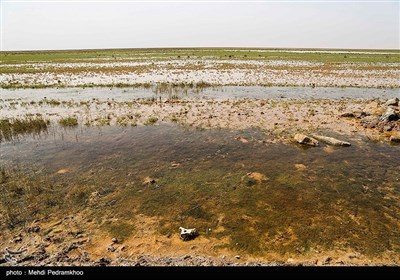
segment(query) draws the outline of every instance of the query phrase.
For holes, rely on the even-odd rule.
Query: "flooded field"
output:
[[[398,50],[374,51],[302,50],[278,49],[207,49],[195,48],[193,49],[135,49],[70,51],[16,52],[5,52],[0,54],[0,83],[2,88],[11,88],[84,87],[105,87],[110,86],[123,87],[170,83],[183,85],[198,84],[218,86],[280,86],[337,87],[400,88],[399,77],[400,54]]]
[[[286,265],[400,264],[400,146],[399,97],[397,89],[270,87],[189,87],[164,84],[149,87],[111,88],[10,89],[2,91],[0,102],[0,248],[3,252],[0,264],[27,265],[73,264],[82,265],[126,265],[147,264],[170,265],[233,265],[237,264]],[[317,147],[302,145],[296,141],[298,134],[331,136],[347,142],[350,147],[338,147],[320,142]],[[180,238],[179,227],[197,229],[199,236],[187,242]]]
[[[111,101],[122,102],[131,101],[135,99],[150,98],[157,98],[162,97],[162,99],[174,97],[181,99],[213,99],[221,100],[245,98],[252,99],[277,99],[281,98],[296,99],[367,99],[376,98],[385,99],[398,97],[400,93],[399,89],[354,88],[333,88],[283,87],[243,86],[216,86],[212,87],[208,86],[199,88],[195,85],[191,86],[175,86],[168,84],[158,85],[146,87],[107,88],[46,88],[38,90],[32,89],[3,89],[1,93],[0,100],[34,102],[40,101],[44,99],[76,102],[87,101],[94,99],[101,101]]]
[[[112,258],[140,253],[159,255],[198,254],[216,257],[240,255],[244,260],[317,260],[327,256],[335,261],[399,263],[400,237],[400,146],[364,141],[347,148],[322,145],[316,148],[305,148],[296,144],[271,144],[267,135],[258,129],[235,130],[186,128],[170,124],[163,124],[155,126],[124,127],[115,126],[63,128],[53,124],[43,132],[29,136],[22,136],[1,143],[1,215],[2,247],[10,246],[9,237],[23,229],[23,242],[33,242],[33,232],[26,234],[25,230],[34,224],[40,225],[40,231],[36,232],[43,240],[53,240],[66,233],[90,237],[85,247],[92,259],[106,254]],[[188,242],[179,240],[179,226],[198,229],[200,237]],[[110,252],[107,247],[113,237],[126,246],[123,252]],[[62,228],[62,223],[69,217],[75,221],[74,227]],[[47,247],[50,252],[55,245]]]

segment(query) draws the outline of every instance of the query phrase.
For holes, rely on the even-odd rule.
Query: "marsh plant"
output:
[[[57,122],[63,127],[74,127],[78,125],[78,121],[76,117],[72,116],[68,117],[62,118]]]
[[[36,118],[30,117],[25,119],[14,119],[12,120],[8,119],[4,119],[0,120],[0,141],[10,141],[15,137],[19,135],[26,134],[38,134],[43,131],[46,131],[50,123],[49,119],[48,121],[40,117]]]
[[[150,116],[146,121],[144,124],[147,125],[154,125],[158,120],[159,119],[155,116]]]

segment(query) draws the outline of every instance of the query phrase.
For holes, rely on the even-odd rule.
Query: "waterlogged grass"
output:
[[[151,116],[143,123],[146,125],[155,125],[153,124],[157,123],[158,119],[156,116]]]
[[[78,125],[78,119],[75,117],[64,117],[66,118],[62,118],[57,122],[63,127],[74,127]]]
[[[18,135],[29,134],[38,134],[44,131],[46,131],[50,123],[49,121],[42,118],[28,118],[24,119],[4,119],[0,120],[0,141],[11,141],[14,137],[18,137]]]

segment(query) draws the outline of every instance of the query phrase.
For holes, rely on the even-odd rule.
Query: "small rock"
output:
[[[193,239],[197,237],[199,234],[195,228],[190,229],[186,229],[182,227],[180,227],[180,236],[183,241],[188,241]]]
[[[89,195],[93,198],[98,197],[100,197],[101,196],[99,192],[97,191],[93,192]]]
[[[236,259],[240,259],[241,258],[240,255],[236,255],[235,257]]]
[[[391,131],[392,130],[392,126],[388,125],[387,125],[383,127],[383,130],[386,131]]]
[[[400,143],[400,134],[395,134],[397,135],[392,135],[390,138],[390,140],[391,142]]]
[[[112,238],[112,241],[114,244],[119,242],[118,241],[116,238]]]
[[[296,169],[302,171],[300,170],[305,170],[307,167],[303,164],[295,164],[295,167]]]
[[[318,146],[319,144],[319,142],[315,139],[305,135],[301,134],[296,134],[294,137],[294,138],[297,142],[297,143],[310,146]]]
[[[377,125],[379,121],[379,118],[376,116],[367,116],[363,118],[362,118],[360,122],[365,128],[375,128]]]
[[[360,258],[360,254],[358,253],[351,253],[346,256],[350,259],[359,259]]]
[[[355,117],[354,113],[344,113],[340,115],[341,117],[354,118]]]
[[[143,184],[148,184],[146,185],[155,184],[158,180],[159,179],[152,178],[148,176],[143,179]]]
[[[22,242],[22,236],[20,235],[16,235],[18,236],[15,236],[12,240],[13,243],[17,243]]]
[[[113,252],[117,249],[111,245],[108,247],[107,246],[107,251],[112,252]]]
[[[27,229],[28,233],[35,233],[40,231],[40,226],[38,225],[33,225],[31,226]]]
[[[103,257],[101,258],[97,261],[97,264],[100,266],[106,266],[110,264],[111,262],[111,260],[109,258]]]
[[[245,144],[247,144],[249,141],[246,139],[242,137],[239,137],[235,138],[235,139]]]
[[[330,145],[337,146],[343,146],[347,147],[352,145],[348,142],[347,142],[330,137],[318,135],[313,135],[313,137],[314,137],[320,141]]]
[[[329,264],[330,264],[333,259],[331,258],[333,257],[328,257],[324,260],[323,264],[326,264],[324,265]]]
[[[393,108],[389,107],[385,112],[379,119],[379,121],[384,122],[395,121],[399,119],[399,117],[395,110]]]
[[[399,102],[399,99],[397,98],[392,98],[394,99],[390,99],[384,104],[387,106],[398,106]]]
[[[250,186],[261,183],[262,182],[270,180],[264,174],[257,172],[250,172],[241,178],[241,181],[246,183],[247,186]]]
[[[181,164],[173,162],[172,162],[171,164],[171,168],[176,168]]]

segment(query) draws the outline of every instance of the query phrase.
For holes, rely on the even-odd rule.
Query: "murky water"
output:
[[[321,147],[306,149],[296,145],[268,144],[267,137],[261,130],[201,130],[164,124],[157,126],[125,127],[82,127],[64,130],[52,125],[46,133],[9,142],[0,143],[1,152],[0,163],[3,171],[1,186],[3,213],[7,207],[6,201],[15,198],[12,203],[18,214],[14,217],[3,217],[2,227],[12,223],[16,224],[49,213],[71,213],[89,208],[92,216],[100,222],[102,216],[109,215],[119,218],[134,220],[138,214],[157,217],[160,221],[158,230],[160,234],[168,235],[176,231],[179,226],[197,228],[202,236],[230,240],[226,246],[233,250],[259,256],[271,254],[291,254],[308,255],[320,250],[347,249],[374,256],[386,251],[400,252],[400,146],[367,142],[344,148]],[[91,197],[95,191],[101,195],[94,208],[90,206]],[[237,137],[248,139],[248,143],[238,142]]]
[[[234,86],[208,87],[199,89],[193,88],[170,87],[162,87],[144,88],[140,87],[132,88],[71,88],[21,89],[2,89],[0,99],[19,99],[23,101],[39,101],[45,98],[66,101],[72,100],[77,102],[90,100],[94,98],[104,101],[112,99],[119,102],[129,101],[133,99],[158,97],[167,94],[176,96],[182,99],[188,98],[193,99],[215,99],[220,100],[238,98],[265,99],[283,98],[304,99],[314,99],[323,98],[338,99],[347,98],[358,99],[378,98],[385,99],[399,97],[400,93],[399,89],[383,89],[361,88],[320,88],[298,87],[272,87],[250,86]]]

